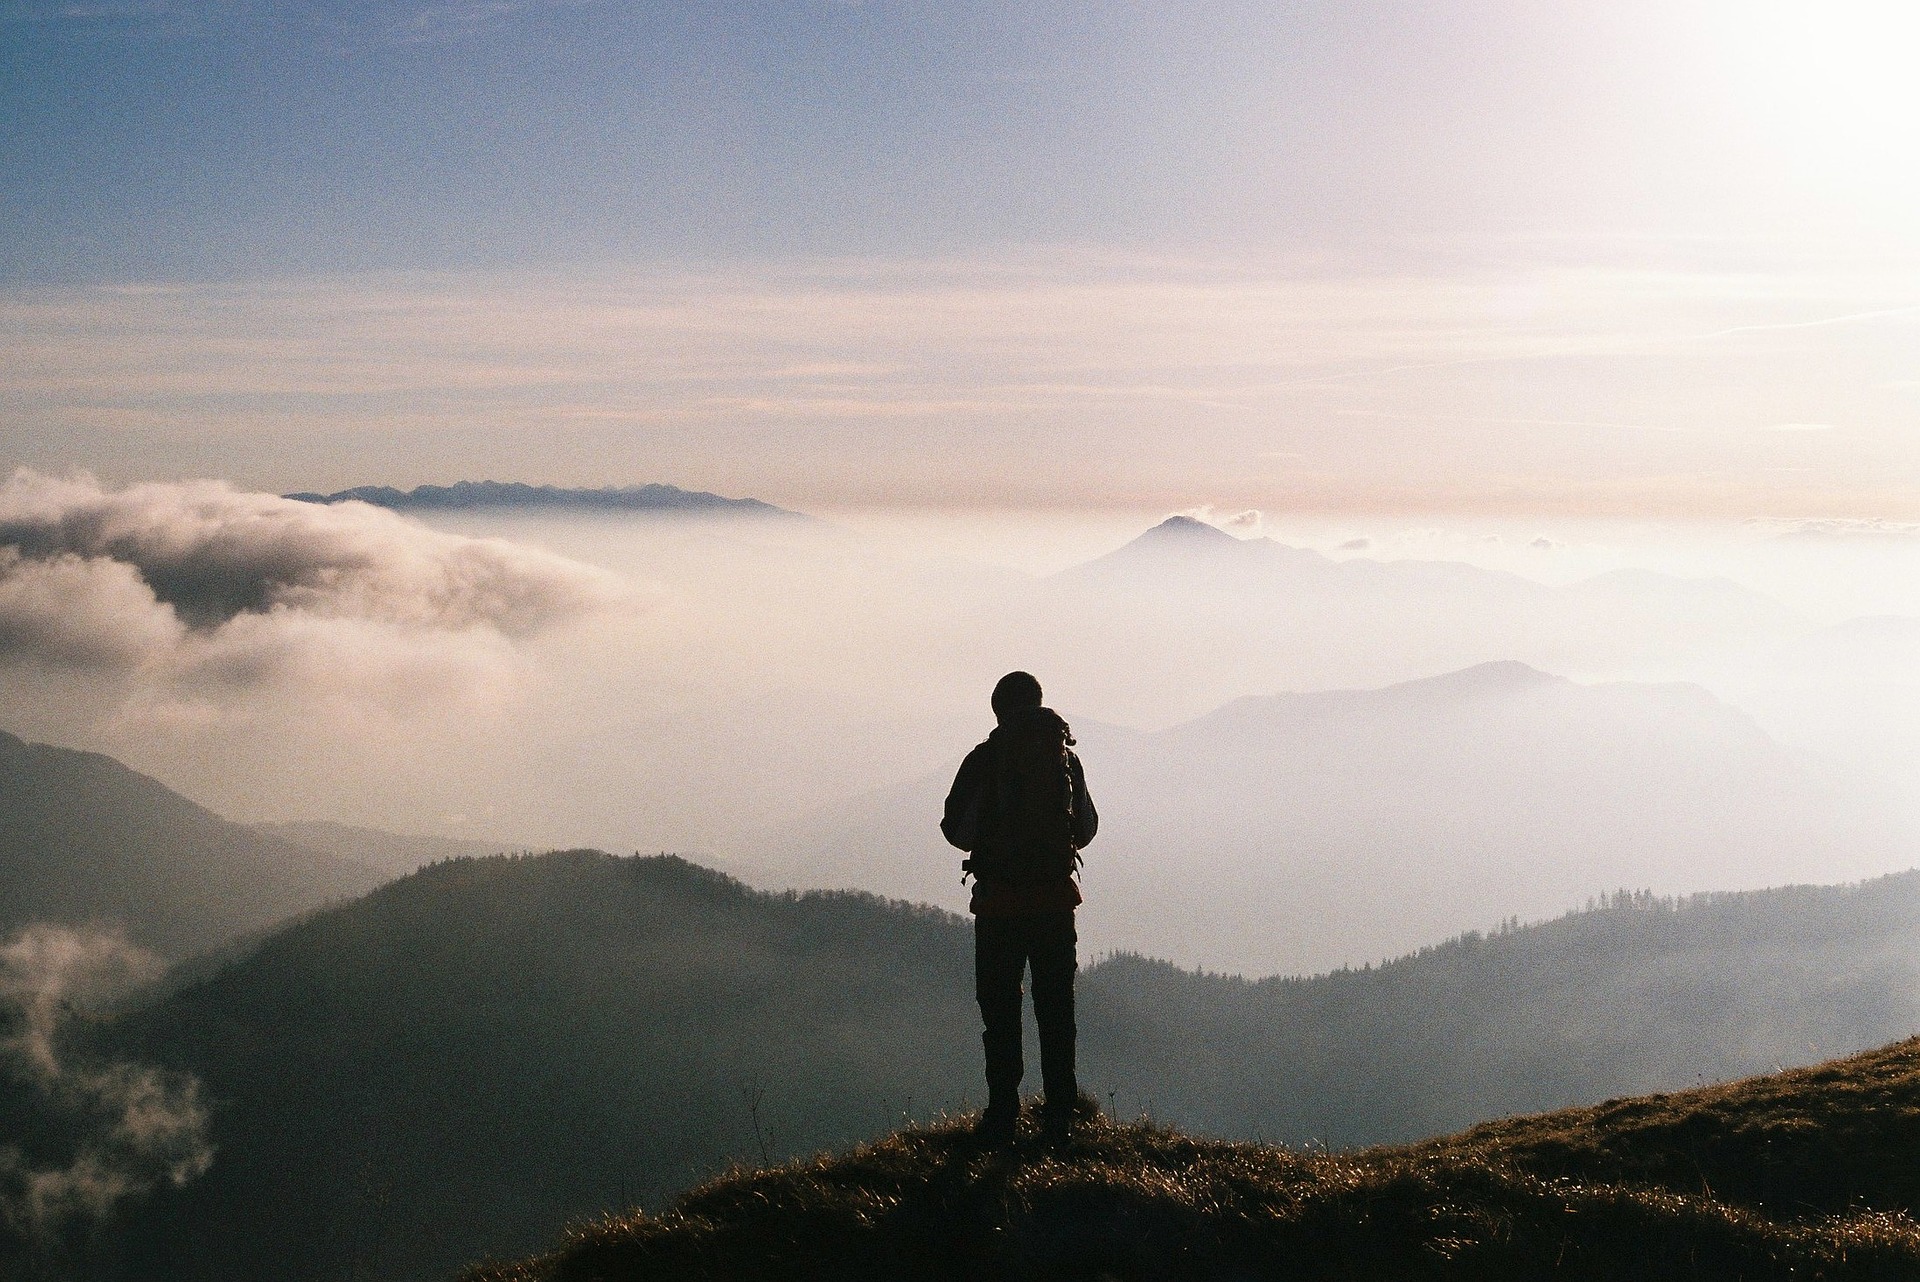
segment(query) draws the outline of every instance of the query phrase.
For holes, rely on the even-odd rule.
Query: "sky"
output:
[[[577,0],[438,4],[3,0],[0,20],[0,463],[119,482],[215,477],[269,492],[487,477],[569,484],[675,483],[808,508],[1180,508],[1204,503],[1315,513],[1914,519],[1920,513],[1920,180],[1903,160],[1920,140],[1920,93],[1907,69],[1920,17],[1887,0],[1554,4],[1507,2],[1035,6],[987,3],[634,4]]]

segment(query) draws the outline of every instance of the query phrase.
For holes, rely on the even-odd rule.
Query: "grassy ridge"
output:
[[[1920,1229],[1907,1214],[1920,1190],[1920,1039],[1818,1067],[1719,1086],[1483,1125],[1446,1140],[1337,1155],[1194,1139],[1152,1124],[1089,1123],[1064,1147],[1027,1132],[1011,1150],[982,1151],[961,1120],[901,1132],[848,1154],[730,1175],[696,1190],[663,1215],[634,1214],[579,1227],[548,1257],[473,1270],[466,1282],[625,1282],[642,1279],[843,1277],[1433,1279],[1911,1279],[1920,1276]]]
[[[1905,1210],[1920,1206],[1920,1037],[1852,1057],[1801,1069],[1683,1092],[1609,1101],[1597,1106],[1486,1123],[1453,1138],[1415,1147],[1414,1152],[1465,1153],[1544,1175],[1699,1192],[1785,1216],[1839,1213],[1858,1206]]]

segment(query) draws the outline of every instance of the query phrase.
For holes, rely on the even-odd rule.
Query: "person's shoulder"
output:
[[[958,773],[963,775],[972,770],[980,768],[986,756],[991,751],[991,741],[982,741],[969,751],[961,762]]]

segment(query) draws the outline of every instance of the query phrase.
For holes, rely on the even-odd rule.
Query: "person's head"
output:
[[[997,718],[1003,721],[1023,710],[1040,708],[1043,701],[1042,689],[1037,679],[1025,671],[1014,671],[1003,676],[994,687],[991,698],[991,706]]]

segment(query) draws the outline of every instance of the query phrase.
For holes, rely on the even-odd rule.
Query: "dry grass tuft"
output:
[[[1198,1140],[1158,1126],[1090,1120],[1066,1144],[1050,1144],[1029,1123],[1009,1149],[980,1148],[963,1119],[900,1132],[847,1154],[725,1176],[694,1191],[665,1215],[631,1215],[579,1227],[548,1257],[473,1270],[466,1282],[637,1282],[641,1279],[938,1278],[1057,1279],[1621,1279],[1920,1279],[1920,1229],[1907,1213],[1920,1189],[1920,1039],[1835,1064],[1738,1083],[1484,1125],[1449,1140],[1348,1154],[1301,1153],[1270,1146]]]

